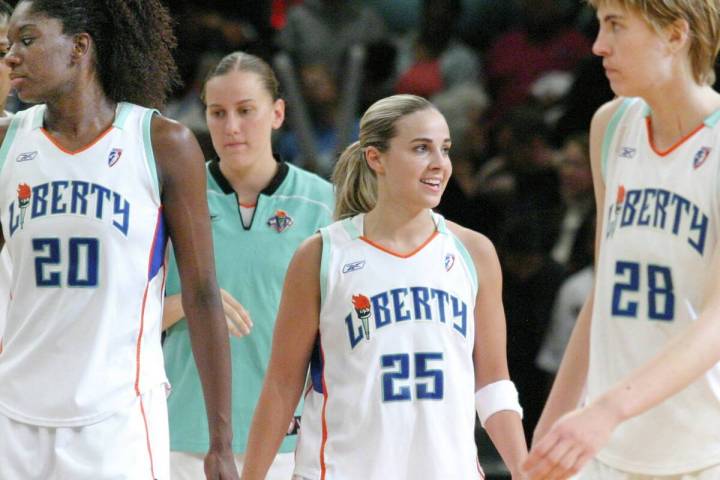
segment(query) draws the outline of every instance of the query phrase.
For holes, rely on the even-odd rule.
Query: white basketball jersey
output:
[[[160,336],[164,273],[165,236],[155,163],[150,138],[150,122],[154,111],[122,102],[117,108],[115,123],[91,145],[72,153],[57,145],[43,128],[44,104],[16,114],[0,149],[0,222],[13,267],[11,294],[0,362],[0,413],[21,422],[51,427],[87,425],[99,421],[133,402],[136,396],[165,381]]]
[[[641,99],[627,99],[621,106],[609,124],[603,149],[605,182],[604,221],[600,251],[592,322],[588,394],[590,399],[599,396],[632,371],[652,358],[673,338],[689,327],[703,303],[703,295],[707,293],[712,256],[718,248],[720,205],[720,139],[719,112],[711,116],[691,134],[666,152],[658,152],[652,147],[647,105]],[[617,469],[648,474],[664,475],[697,470],[720,462],[720,365],[717,365],[686,389],[649,411],[622,424],[614,433],[609,444],[599,455],[600,460]],[[668,375],[672,375],[672,365],[667,365]]]
[[[410,255],[398,256],[362,238],[364,214],[322,228],[321,305],[318,342],[311,363],[312,388],[307,393],[296,454],[296,474],[309,479],[371,480],[420,478],[471,479],[480,477],[474,435],[474,370],[472,356],[475,334],[474,310],[478,279],[474,266],[465,248],[447,228],[442,217],[435,215],[437,234]]]

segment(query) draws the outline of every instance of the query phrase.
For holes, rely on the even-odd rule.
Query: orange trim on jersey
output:
[[[244,208],[255,208],[257,204],[258,203],[252,204],[247,205],[239,202],[239,205]]]
[[[406,254],[397,253],[377,243],[376,243],[364,236],[360,236],[359,238],[374,247],[382,251],[394,256],[405,259],[413,256],[420,251],[427,245],[440,233],[436,230],[423,243],[414,250]]]
[[[703,128],[706,124],[702,123],[697,127],[689,133],[680,139],[673,145],[664,151],[659,151],[654,144],[654,140],[652,132],[651,120],[650,115],[646,117],[646,125],[649,143],[652,150],[659,156],[663,157],[669,154],[682,145],[686,141]]]
[[[140,376],[140,366],[141,348],[142,340],[144,329],[144,319],[145,309],[148,291],[150,281],[146,285],[145,290],[143,296],[141,317],[137,343],[136,346],[136,376],[134,388],[135,388],[136,395],[140,396],[140,390],[139,386]]]
[[[144,319],[147,296],[151,280],[152,279],[148,279],[144,292],[141,310],[140,325],[136,347],[136,376],[134,388],[135,388],[136,395],[140,396],[140,389],[139,385],[140,377],[140,367],[141,347],[144,330]],[[158,207],[158,219],[156,223],[156,226],[151,245],[155,245],[157,238],[161,221],[159,216],[162,215],[163,206]],[[155,250],[151,249],[148,261],[148,273],[151,268],[154,251]],[[163,282],[166,280],[163,277]]]
[[[103,137],[109,133],[114,127],[112,125],[104,131],[94,140],[89,144],[77,150],[72,151],[64,147],[53,137],[50,134],[45,128],[41,128],[42,133],[59,149],[63,152],[70,155],[75,155],[81,153],[86,150],[90,148],[100,141]]]
[[[155,479],[156,477],[154,471],[154,464],[151,445],[150,436],[148,428],[147,420],[143,404],[142,397],[140,397],[140,408],[145,430],[146,438],[146,442],[149,456],[151,473],[152,477],[151,478]]]
[[[324,374],[325,366],[324,352],[320,340],[319,344],[320,352],[322,357],[323,371],[321,379],[323,390],[323,402],[321,418],[322,418],[322,437],[320,453],[321,480],[325,480],[326,476],[325,451],[328,435],[326,413],[326,408],[328,397],[328,392]]]

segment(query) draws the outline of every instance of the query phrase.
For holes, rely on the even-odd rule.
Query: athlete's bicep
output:
[[[322,245],[322,240],[319,235],[314,235],[301,244],[290,262],[286,275],[273,336],[271,358],[267,375],[293,386],[304,384],[308,364],[319,333],[320,299],[320,268]]]
[[[156,116],[152,124],[152,141],[159,174],[164,217],[168,233],[171,238],[184,293],[188,292],[188,287],[197,288],[215,280],[212,240],[206,194],[206,180],[202,153],[197,142],[188,129],[175,122]]]

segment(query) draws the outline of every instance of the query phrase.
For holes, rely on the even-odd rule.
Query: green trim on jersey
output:
[[[11,122],[5,135],[4,139],[0,148],[0,172],[4,166],[8,153],[15,139],[16,134],[20,124],[22,121],[22,112],[20,112],[11,119]]]
[[[321,235],[322,241],[321,266],[320,267],[320,282],[321,306],[323,305],[326,297],[327,289],[327,282],[331,251],[331,244],[330,235],[326,228],[321,228],[319,231]]]
[[[720,109],[718,109],[707,117],[704,122],[706,126],[710,128],[714,128],[720,120]]]
[[[123,129],[128,116],[133,108],[131,104],[124,102],[119,102],[115,120],[113,123],[113,127],[120,129]]]
[[[233,451],[240,454],[245,451],[251,421],[261,390],[271,351],[272,335],[287,268],[298,246],[320,228],[331,223],[333,196],[332,186],[320,177],[288,164],[282,164],[271,184],[275,188],[263,190],[258,197],[253,223],[247,228],[242,226],[236,193],[226,183],[215,162],[207,164],[207,194],[213,239],[216,274],[219,286],[236,298],[248,311],[254,324],[251,334],[245,337],[230,337],[233,379],[232,388],[232,403]],[[182,319],[167,331],[164,346],[165,365],[172,392],[168,399],[171,450],[201,453],[207,452],[209,444],[205,406],[199,378],[192,354],[186,319]],[[168,269],[166,295],[172,295],[180,293],[180,282],[175,259],[171,254]],[[289,435],[283,441],[279,452],[294,452],[297,435]]]
[[[45,104],[38,106],[38,108],[34,111],[32,120],[31,129],[43,128],[44,114],[46,108]]]
[[[361,234],[356,227],[352,220],[356,217],[351,217],[343,220],[342,223],[343,227],[351,238],[351,239],[355,239],[361,236]]]
[[[152,144],[151,131],[151,122],[154,114],[158,113],[158,110],[150,109],[145,112],[142,122],[143,140],[145,150],[145,154],[152,181],[154,191],[158,199],[161,198],[159,178],[158,176],[157,167]]]
[[[625,98],[613,115],[607,127],[605,132],[601,149],[601,172],[603,181],[605,181],[609,150],[611,143],[620,120],[628,107],[634,100],[633,98]]]
[[[448,230],[448,234],[453,240],[458,250],[461,254],[465,263],[468,267],[475,295],[477,295],[478,287],[478,276],[476,268],[472,258],[469,252],[465,246],[459,238],[453,233]]]

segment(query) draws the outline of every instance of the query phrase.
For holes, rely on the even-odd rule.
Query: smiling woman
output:
[[[3,237],[14,266],[0,368],[0,478],[168,478],[166,387],[160,344],[166,241],[172,239],[183,281],[183,298],[206,400],[208,424],[214,441],[207,451],[205,467],[210,478],[237,479],[231,456],[229,348],[212,261],[212,247],[199,146],[186,127],[156,115],[177,75],[170,51],[175,42],[168,13],[158,0],[21,0],[11,16],[8,31],[10,47],[4,59],[19,99],[36,105],[0,122],[0,219]]]
[[[312,383],[306,392],[294,474],[296,479],[441,478],[462,480],[481,477],[474,438],[475,409],[511,471],[517,472],[526,452],[517,393],[508,378],[499,263],[492,244],[481,235],[444,220],[430,210],[438,204],[451,172],[449,130],[443,116],[426,100],[405,94],[379,100],[361,118],[360,140],[345,149],[332,176],[336,187],[336,216],[338,220],[301,244],[288,269],[274,335],[270,366],[253,420],[243,479],[262,479],[281,440],[310,370]]]

